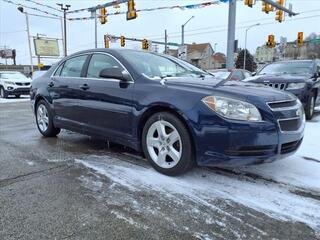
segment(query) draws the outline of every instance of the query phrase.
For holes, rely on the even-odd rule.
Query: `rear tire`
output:
[[[53,124],[53,114],[48,103],[46,101],[42,100],[40,100],[37,104],[35,114],[36,112],[36,121],[38,129],[43,136],[48,137],[54,137],[59,134],[61,130],[59,128],[55,128]]]
[[[166,175],[173,176],[182,174],[189,170],[194,164],[194,158],[192,142],[188,131],[183,122],[173,114],[166,112],[161,112],[153,115],[148,119],[143,129],[142,138],[142,148],[146,157],[152,166],[159,172]]]
[[[311,120],[314,114],[315,102],[316,101],[315,94],[313,91],[309,96],[305,111],[306,117],[307,120]]]
[[[8,94],[2,86],[0,88],[0,97],[3,98],[7,98],[8,96]]]

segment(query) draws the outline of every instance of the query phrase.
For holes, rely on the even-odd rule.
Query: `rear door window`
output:
[[[87,58],[87,55],[81,55],[83,56],[78,56],[70,59],[65,62],[61,71],[60,77],[81,77],[81,72]]]

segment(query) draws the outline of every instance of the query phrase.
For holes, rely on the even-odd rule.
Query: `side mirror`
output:
[[[106,68],[102,70],[101,70],[99,74],[100,77],[103,78],[108,78],[117,79],[123,81],[130,81],[132,80],[130,75],[126,70],[122,70],[118,68]]]

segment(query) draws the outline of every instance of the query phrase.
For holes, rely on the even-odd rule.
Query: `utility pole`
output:
[[[95,9],[94,13],[95,21],[95,48],[97,48],[97,13]]]
[[[67,35],[66,22],[66,18],[67,12],[71,6],[72,5],[65,4],[67,5],[62,4],[58,4],[56,5],[60,6],[61,10],[63,11],[64,27],[64,36],[63,34],[64,40],[64,55],[66,58],[67,54]]]
[[[182,25],[181,26],[181,38],[182,36],[181,41],[181,45],[184,45],[184,29],[186,25],[190,20],[194,18],[194,16],[193,16],[189,19],[187,19],[189,20]]]
[[[227,58],[226,67],[229,68],[233,68],[234,64],[234,45],[235,37],[236,17],[236,0],[230,0],[229,3],[229,7],[228,26],[228,30],[227,49]]]
[[[167,54],[167,41],[168,39],[167,34],[167,30],[165,30],[165,54]]]
[[[252,25],[247,28],[246,27],[245,38],[245,42],[244,57],[243,68],[245,71],[246,67],[246,63],[247,47],[247,34],[250,29],[255,26],[259,26],[261,24],[259,23]]]

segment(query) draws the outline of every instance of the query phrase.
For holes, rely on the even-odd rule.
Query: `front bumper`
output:
[[[11,87],[13,88],[7,88],[6,91],[9,95],[30,95],[30,87],[21,87],[15,88]]]
[[[271,118],[262,122],[246,122],[222,119],[216,116],[210,119],[207,117],[201,117],[197,123],[193,122],[193,128],[194,142],[196,150],[197,163],[201,166],[239,166],[266,162],[270,162],[287,157],[295,153],[298,149],[303,139],[305,123],[301,115],[302,122],[298,130],[287,132],[281,131],[278,121],[271,114]],[[278,114],[285,114],[284,111]]]

